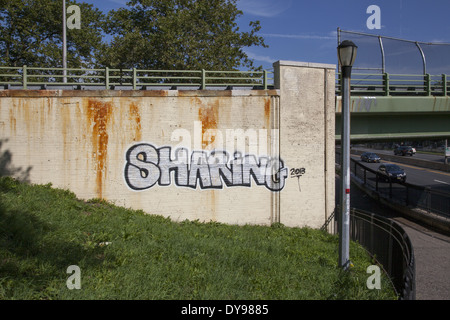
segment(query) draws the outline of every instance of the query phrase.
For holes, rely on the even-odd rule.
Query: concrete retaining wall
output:
[[[215,221],[233,224],[255,224],[268,225],[278,221],[288,226],[309,226],[318,229],[334,210],[334,66],[286,62],[281,61],[275,64],[276,90],[214,90],[114,91],[0,90],[0,112],[1,156],[8,161],[0,170],[7,174],[36,183],[51,183],[56,187],[72,190],[81,199],[102,198],[122,206],[143,210],[148,213],[162,215],[178,221],[185,220]]]

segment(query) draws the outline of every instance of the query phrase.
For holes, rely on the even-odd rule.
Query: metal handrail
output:
[[[403,228],[396,222],[391,219],[370,212],[355,208],[351,208],[350,213],[350,238],[363,246],[366,250],[381,266],[390,279],[400,300],[414,300],[416,295],[415,274],[415,263],[414,250],[410,238]],[[332,216],[335,224],[339,223],[339,216],[340,212],[339,205],[337,205],[331,217],[326,222],[322,228],[324,230],[328,229],[328,224],[332,222]],[[335,226],[333,229],[335,233],[340,229]],[[374,172],[372,169],[361,166]],[[364,181],[366,176],[364,173]]]
[[[368,180],[367,173],[372,174],[375,178],[375,190],[381,197],[385,196],[389,198],[389,200],[398,202],[400,204],[407,206],[413,206],[434,214],[447,218],[450,217],[450,193],[440,190],[432,189],[428,187],[415,185],[407,182],[396,181],[394,185],[403,188],[401,192],[404,197],[397,197],[393,192],[393,181],[388,181],[389,185],[388,191],[384,194],[379,187],[379,176],[377,171],[365,166],[354,159],[350,159],[352,164],[351,169],[352,173],[358,178],[357,167],[361,168],[363,172],[361,179],[363,184],[366,185]],[[445,203],[440,202],[436,204],[431,203],[431,198],[444,199]],[[423,199],[417,198],[417,193],[423,194]]]
[[[352,240],[357,241],[380,263],[385,271],[389,276],[400,299],[405,300],[415,300],[415,262],[413,246],[409,237],[402,227],[394,221],[378,215],[358,209],[352,208],[350,215],[350,222],[351,226],[350,231]],[[363,223],[363,225],[357,224],[358,221]]]
[[[130,86],[134,89],[156,86],[173,87],[185,86],[196,87],[203,89],[220,86],[227,87],[256,87],[266,89],[273,86],[273,71],[264,70],[262,71],[235,71],[189,70],[154,70],[138,69],[134,68],[130,69],[114,69],[110,68],[98,69],[68,68],[53,68],[31,67],[25,65],[20,67],[0,67],[0,85],[6,86],[19,85],[24,89],[34,85],[43,86],[103,86],[109,89],[119,86]],[[64,83],[63,79],[68,79]]]
[[[403,95],[447,96],[450,95],[450,85],[449,76],[445,74],[435,75],[426,74],[424,75],[378,73],[353,73],[351,79],[351,91],[352,95],[370,94],[386,96]],[[341,94],[341,74],[338,72],[336,80],[336,94]]]
[[[392,220],[376,214],[359,209],[351,208],[350,213],[350,238],[361,245],[378,264],[380,264],[384,272],[388,275],[399,300],[415,300],[416,293],[415,276],[416,273],[414,251],[411,240],[406,232],[399,224]],[[330,222],[339,223],[339,216],[340,212],[339,205],[337,205],[334,212],[322,227],[322,230],[326,230]],[[334,234],[340,228],[334,227]]]

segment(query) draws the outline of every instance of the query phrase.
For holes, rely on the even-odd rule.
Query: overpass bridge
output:
[[[388,140],[414,140],[450,138],[450,84],[448,75],[424,75],[376,74],[354,73],[351,80],[351,101],[350,105],[351,119],[351,141]],[[336,83],[336,140],[340,140],[341,130],[341,115],[342,107],[340,93],[340,81],[339,74]]]
[[[338,44],[343,40],[352,40],[358,47],[358,51],[352,74],[351,85],[351,137],[352,141],[383,140],[413,140],[450,138],[450,102],[449,97],[450,85],[449,81],[450,67],[448,60],[450,53],[450,43],[432,43],[407,40],[378,35],[342,30],[338,28],[337,32]],[[336,139],[340,140],[341,122],[340,80],[338,75],[336,82]]]

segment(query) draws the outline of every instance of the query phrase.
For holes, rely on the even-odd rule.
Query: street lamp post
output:
[[[349,248],[350,234],[349,230],[350,220],[350,111],[349,107],[350,97],[350,83],[352,67],[356,57],[357,47],[352,41],[344,40],[338,47],[338,52],[339,64],[341,68],[342,82],[341,92],[342,96],[342,108],[341,119],[342,123],[341,140],[341,196],[339,222],[339,266],[346,270],[349,266],[350,262],[349,257]]]
[[[67,81],[67,76],[66,78],[67,72],[66,70],[67,66],[67,48],[66,29],[66,1],[64,0],[62,1],[63,9],[62,7],[63,15],[63,61],[63,82],[66,83]]]

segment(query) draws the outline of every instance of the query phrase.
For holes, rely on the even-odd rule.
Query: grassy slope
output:
[[[337,266],[338,254],[338,237],[308,228],[288,228],[279,224],[271,227],[255,226],[237,226],[214,223],[187,222],[177,223],[164,218],[115,206],[99,200],[81,201],[68,191],[54,189],[49,185],[31,185],[20,183],[9,178],[0,178],[0,299],[259,299],[396,299],[388,280],[383,277],[382,290],[369,290],[366,286],[367,275],[366,268],[372,263],[365,251],[355,243],[351,244],[351,260],[355,265],[349,273],[342,273]],[[70,275],[66,272],[69,265],[78,265],[81,271],[81,290],[69,290],[65,283]]]

